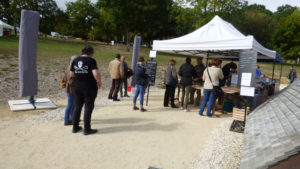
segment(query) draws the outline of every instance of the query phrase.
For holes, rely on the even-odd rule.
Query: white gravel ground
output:
[[[206,142],[205,147],[201,152],[197,161],[195,161],[193,165],[190,169],[239,169],[240,167],[241,153],[242,155],[243,138],[244,134],[229,131],[230,126],[232,122],[232,119],[227,119],[224,121],[216,128],[212,131]]]

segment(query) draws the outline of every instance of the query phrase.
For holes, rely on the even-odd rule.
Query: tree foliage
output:
[[[20,22],[21,12],[22,9],[30,10],[34,10],[39,12],[41,17],[40,24],[40,31],[45,33],[49,33],[54,29],[55,25],[56,24],[55,19],[59,10],[55,1],[53,0],[12,0],[10,5],[10,9],[12,14],[12,21],[8,22],[11,23],[16,26],[17,24],[18,26]]]
[[[1,0],[0,3],[0,19],[7,22],[8,21],[12,20],[11,15],[12,17],[11,13],[12,14],[10,6],[10,0]]]
[[[88,38],[88,34],[92,29],[95,23],[95,19],[97,16],[96,8],[95,7],[90,1],[91,0],[78,0],[75,2],[71,2],[67,3],[67,6],[66,13],[69,17],[70,28],[70,32],[72,35],[86,39]]]
[[[284,56],[288,59],[294,59],[294,60],[300,57],[300,9],[296,10],[290,15],[286,17],[282,17],[279,21],[274,35],[274,44],[277,49],[283,57]]]
[[[218,15],[232,24],[245,35],[253,35],[262,45],[272,49],[277,49],[280,55],[286,58],[294,59],[299,57],[299,12],[299,8],[288,5],[279,6],[277,11],[273,13],[262,5],[253,4],[249,6],[247,0],[98,0],[96,4],[91,3],[90,0],[78,0],[67,3],[67,7],[66,11],[60,10],[54,0],[0,0],[0,19],[5,21],[13,25],[18,26],[20,22],[20,17],[21,9],[38,10],[41,14],[40,31],[49,34],[52,30],[65,35],[71,35],[85,39],[89,39],[110,42],[111,40],[132,42],[135,35],[142,36],[143,43],[151,44],[154,39],[167,39],[184,35],[204,25],[216,15]]]

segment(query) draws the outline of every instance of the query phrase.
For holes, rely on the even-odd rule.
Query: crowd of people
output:
[[[196,66],[191,65],[192,59],[187,57],[184,64],[180,65],[178,73],[176,69],[176,61],[171,59],[165,70],[164,75],[165,92],[164,97],[163,106],[174,108],[179,108],[175,103],[175,91],[177,87],[181,90],[181,95],[180,108],[186,112],[189,112],[189,104],[194,104],[200,106],[199,113],[201,117],[207,104],[206,116],[211,117],[211,113],[213,105],[216,99],[221,100],[220,94],[216,94],[219,88],[225,85],[230,85],[231,77],[232,73],[236,73],[237,65],[233,62],[228,63],[221,68],[222,61],[217,59],[210,60],[206,67],[203,63],[201,58],[196,59]],[[97,130],[91,128],[91,117],[94,107],[94,103],[97,96],[97,92],[101,87],[101,77],[98,69],[96,60],[92,57],[94,53],[94,49],[88,45],[83,48],[81,52],[81,56],[72,56],[69,66],[65,72],[60,84],[61,88],[65,88],[68,100],[65,112],[64,125],[73,125],[72,133],[76,133],[82,130],[84,135],[95,134]],[[134,71],[130,69],[125,61],[125,57],[117,54],[114,60],[109,63],[108,70],[111,76],[112,82],[108,98],[114,101],[121,101],[118,97],[119,91],[121,97],[129,97],[127,90],[129,77],[134,76],[135,92],[133,99],[133,110],[139,110],[142,112],[148,111],[143,107],[145,89],[148,84],[148,76],[146,72],[146,67],[144,57],[139,57]],[[292,66],[288,77],[291,84],[297,76],[295,70]],[[84,104],[84,130],[79,124],[81,111]],[[197,89],[193,85],[203,86],[203,98],[200,105],[201,95],[201,90]],[[260,77],[262,74],[258,65],[256,71],[256,76]],[[137,100],[139,96],[140,101],[139,108],[137,105]],[[193,97],[197,94],[196,99]]]
[[[192,87],[192,85],[196,85],[203,86],[204,97],[202,101],[200,106],[199,115],[202,115],[207,103],[208,105],[206,115],[211,118],[211,111],[213,104],[215,100],[215,95],[213,91],[214,86],[220,86],[219,82],[224,79],[223,72],[221,68],[221,61],[216,59],[210,61],[208,69],[202,62],[202,58],[196,58],[197,65],[193,66],[191,63],[191,58],[187,57],[186,59],[186,63],[180,66],[178,74],[180,77],[180,82],[178,79],[176,70],[175,66],[176,62],[175,60],[170,60],[168,67],[165,71],[165,75],[164,82],[166,86],[164,101],[164,107],[168,107],[169,99],[171,99],[171,108],[178,108],[174,103],[175,88],[179,85],[181,90],[181,97],[180,108],[186,112],[190,112],[188,105],[190,104],[194,104],[198,107],[200,105],[201,95],[201,90],[197,90],[196,88]],[[197,91],[197,96],[195,100],[194,96]],[[228,68],[228,65],[223,66]],[[229,79],[229,73],[227,77]],[[233,62],[229,64],[234,64]]]
[[[98,69],[96,60],[92,57],[94,53],[94,49],[88,45],[81,50],[81,56],[72,56],[69,66],[65,72],[60,84],[60,87],[66,89],[66,93],[68,100],[65,112],[64,126],[73,125],[72,133],[77,133],[83,130],[83,135],[95,134],[97,130],[91,128],[91,117],[94,107],[94,103],[97,96],[98,89],[100,89],[102,84],[101,81],[101,76]],[[114,101],[121,101],[118,98],[118,93],[120,92],[121,97],[129,97],[127,90],[127,79],[134,75],[135,77],[136,91],[133,100],[133,109],[142,111],[143,112],[148,111],[143,107],[144,95],[144,91],[147,84],[148,76],[146,73],[145,62],[143,57],[138,58],[137,66],[135,72],[130,69],[125,61],[125,57],[117,54],[114,60],[109,63],[108,70],[112,79],[112,83],[108,97]],[[79,124],[81,112],[83,105],[84,107],[84,130]],[[137,97],[140,97],[140,109],[136,105]]]

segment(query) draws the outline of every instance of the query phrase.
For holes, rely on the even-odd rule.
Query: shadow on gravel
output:
[[[136,123],[145,122],[153,121],[156,119],[152,119],[138,118],[115,118],[113,119],[105,119],[101,120],[97,119],[91,121],[94,121],[91,123],[96,124],[117,124],[121,123],[128,124]]]
[[[166,125],[162,125],[157,123],[147,123],[149,124],[136,125],[122,126],[110,127],[104,128],[100,128],[98,134],[106,134],[124,132],[137,132],[154,131],[165,131],[163,132],[173,131],[177,129],[181,124],[182,123],[174,123]]]

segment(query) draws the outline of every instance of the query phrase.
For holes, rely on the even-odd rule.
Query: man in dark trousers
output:
[[[108,99],[113,99],[113,101],[121,101],[118,98],[118,94],[121,82],[121,80],[124,76],[124,70],[123,65],[120,61],[120,54],[117,54],[114,60],[109,63],[109,71],[112,81],[112,85],[109,94]]]
[[[166,70],[165,69],[164,84],[166,85],[166,89],[164,97],[164,107],[168,107],[169,102],[169,98],[171,98],[171,107],[174,108],[178,108],[174,103],[174,99],[175,91],[178,81],[177,72],[175,67],[176,61],[172,59],[172,60],[169,61],[169,64]]]
[[[179,74],[181,77],[180,84],[182,89],[181,106],[181,110],[182,108],[185,112],[189,112],[190,111],[188,108],[189,95],[192,84],[193,78],[195,78],[197,77],[195,68],[194,67],[191,63],[191,58],[189,57],[186,58],[186,63],[182,65],[181,66],[179,70]]]
[[[127,84],[127,82],[129,70],[128,65],[125,61],[125,56],[121,56],[121,60],[120,58],[121,64],[123,64],[124,74],[123,78],[121,79],[120,88],[120,93],[121,97],[130,97],[128,96],[127,87],[128,82]],[[124,96],[123,93],[123,85],[124,87]]]
[[[96,60],[92,58],[94,51],[92,47],[88,45],[88,46],[84,47],[81,52],[81,56],[74,59],[71,65],[70,76],[75,78],[75,105],[73,115],[73,128],[72,132],[77,133],[83,129],[79,125],[80,116],[83,105],[85,105],[84,116],[84,135],[93,134],[98,131],[95,129],[91,129],[91,118],[92,112],[94,108],[94,102],[97,95],[97,91],[101,86],[101,78],[98,69],[97,65]]]
[[[204,81],[203,80],[203,73],[206,67],[205,66],[202,61],[203,61],[203,58],[197,58],[197,65],[195,67],[196,72],[197,76],[197,77],[193,79],[193,83],[194,85],[198,85],[203,86]],[[188,103],[193,104],[194,104],[194,96],[196,91],[197,91],[197,95],[195,105],[198,106],[200,105],[201,94],[201,90],[196,90],[195,88],[191,88],[190,93],[190,102]]]

